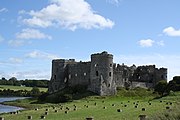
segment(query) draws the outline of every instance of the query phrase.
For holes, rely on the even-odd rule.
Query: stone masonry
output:
[[[52,63],[52,74],[48,89],[49,93],[53,93],[58,91],[64,88],[69,86],[74,87],[72,86],[80,85],[87,86],[87,89],[97,94],[102,96],[107,95],[115,95],[116,93],[116,88],[119,87],[124,87],[128,86],[132,88],[136,87],[140,87],[151,88],[155,86],[158,81],[163,80],[167,80],[167,68],[161,68],[159,69],[154,66],[156,65],[141,66],[135,67],[137,66],[133,65],[129,67],[128,66],[123,64],[121,65],[114,63],[113,62],[113,55],[108,53],[104,51],[104,52],[91,55],[91,61],[89,62],[76,62],[75,59],[68,59],[70,60],[61,59],[53,60]]]

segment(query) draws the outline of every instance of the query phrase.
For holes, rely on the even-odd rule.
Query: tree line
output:
[[[6,85],[19,86],[34,87],[42,87],[47,88],[48,86],[48,84],[49,80],[27,80],[29,79],[23,80],[17,80],[17,78],[13,77],[8,80],[7,79],[3,77],[3,78],[0,79],[0,85]]]
[[[170,91],[176,92],[174,91],[180,91],[180,76],[176,76],[172,78],[174,79],[170,81],[169,82],[168,84],[167,81],[163,80],[158,82],[155,87],[154,90],[154,91],[159,93],[161,96],[167,95],[171,92]]]

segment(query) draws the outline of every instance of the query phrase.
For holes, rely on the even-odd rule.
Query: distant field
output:
[[[16,86],[2,85],[0,85],[0,90],[6,89],[15,90],[13,91],[24,90],[28,90],[28,91],[32,90],[32,87]],[[41,92],[42,91],[46,92],[47,90],[47,88],[39,88]]]
[[[45,118],[47,120],[85,120],[86,117],[92,117],[96,120],[139,120],[138,116],[141,115],[146,115],[150,118],[152,117],[150,116],[158,115],[165,112],[169,113],[172,112],[168,109],[165,109],[168,105],[172,111],[175,107],[179,107],[178,104],[180,96],[179,92],[178,94],[170,96],[165,97],[161,99],[158,99],[150,101],[151,105],[150,105],[148,100],[143,98],[143,97],[140,99],[136,99],[127,97],[121,98],[120,96],[108,97],[102,97],[94,96],[79,100],[76,100],[72,102],[62,104],[30,104],[35,101],[27,100],[13,102],[8,103],[11,104],[22,105],[26,106],[31,105],[32,110],[29,110],[23,111],[16,115],[6,114],[0,116],[2,116],[7,120],[26,120],[27,116],[31,115],[32,116],[34,120],[39,120],[41,115],[45,115]],[[39,110],[35,112],[34,108],[39,108]],[[45,114],[47,108],[48,110],[48,115],[46,115]],[[119,109],[123,111],[120,112],[116,111]],[[74,110],[74,105],[76,106],[76,110]],[[142,108],[145,108],[145,111],[142,111]],[[172,101],[172,105],[168,104]],[[66,115],[65,111],[69,111]],[[59,110],[56,113],[55,110]],[[69,110],[66,109],[68,106]],[[137,105],[137,108],[134,107]],[[54,106],[55,108],[52,107]]]

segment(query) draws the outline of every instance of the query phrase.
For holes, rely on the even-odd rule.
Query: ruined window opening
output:
[[[97,70],[96,72],[96,76],[99,76],[99,74]]]
[[[109,76],[111,77],[111,72],[109,72]]]
[[[77,77],[78,76],[76,72],[75,76]]]
[[[97,67],[98,65],[99,64],[94,64],[94,67]]]
[[[88,73],[84,73],[84,76],[88,75],[86,74]]]
[[[67,78],[65,76],[64,83],[67,83]]]
[[[72,76],[70,75],[72,74],[69,74],[69,78],[70,80]]]
[[[165,76],[161,75],[161,79],[164,79],[164,77]]]
[[[56,75],[54,75],[54,79],[56,80]]]
[[[110,87],[110,84],[108,84],[108,87]]]
[[[110,64],[110,67],[112,67],[112,64]]]

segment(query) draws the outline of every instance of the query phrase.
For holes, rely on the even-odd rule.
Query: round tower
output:
[[[104,52],[96,54],[92,54],[91,57],[91,66],[90,83],[90,90],[100,95],[110,95],[115,94],[116,90],[115,83],[113,79],[113,55],[108,53],[104,51]]]

